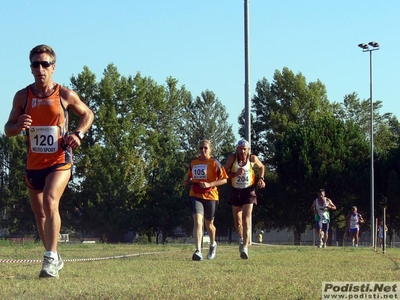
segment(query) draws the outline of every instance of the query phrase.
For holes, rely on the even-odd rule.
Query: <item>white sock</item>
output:
[[[57,252],[46,251],[44,255],[47,257],[53,258],[54,260],[58,260],[58,256]]]

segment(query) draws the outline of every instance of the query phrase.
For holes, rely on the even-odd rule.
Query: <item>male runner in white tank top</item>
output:
[[[316,225],[316,229],[320,240],[318,247],[321,248],[321,247],[326,248],[326,243],[328,239],[328,235],[330,219],[330,210],[336,210],[336,206],[333,203],[329,198],[325,197],[325,190],[321,188],[318,192],[318,197],[314,200],[311,208],[315,216]]]

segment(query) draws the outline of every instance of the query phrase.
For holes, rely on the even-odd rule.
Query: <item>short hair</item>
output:
[[[210,140],[204,139],[205,140],[201,140],[199,143],[199,147],[202,143],[209,144],[207,145],[211,148],[209,149],[212,149],[212,144]]]
[[[244,147],[251,148],[250,144],[247,140],[243,139],[242,139],[238,141],[237,146],[238,147],[242,147],[240,146]]]
[[[318,194],[325,192],[325,189],[319,189],[318,192]]]
[[[48,54],[51,58],[52,61],[50,62],[55,63],[56,61],[56,53],[50,46],[42,44],[35,47],[30,51],[29,58],[30,62],[32,62],[32,57],[36,54],[40,54],[44,53]]]

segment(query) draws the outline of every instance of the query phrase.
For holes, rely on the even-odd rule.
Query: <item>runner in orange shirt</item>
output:
[[[219,201],[219,195],[217,187],[226,183],[228,177],[222,165],[216,159],[211,157],[212,146],[210,141],[206,140],[200,142],[199,148],[200,156],[191,162],[185,182],[186,185],[192,184],[190,191],[190,198],[194,223],[194,228],[193,233],[195,241],[196,250],[191,259],[197,261],[203,260],[201,245],[203,234],[203,218],[205,221],[206,228],[210,238],[210,246],[207,259],[215,259],[217,246],[216,239],[216,229],[214,225],[214,220],[215,214]]]
[[[38,277],[59,277],[58,271],[65,265],[57,251],[58,240],[61,226],[61,220],[59,212],[59,205],[60,199],[71,177],[72,171],[72,150],[80,146],[85,132],[91,127],[94,117],[93,112],[82,102],[76,93],[54,82],[52,76],[56,67],[56,55],[53,49],[46,45],[38,45],[31,50],[29,55],[31,70],[35,82],[15,93],[11,112],[5,127],[5,133],[8,137],[15,136],[25,131],[27,138],[28,152],[26,174],[26,181],[29,188],[30,203],[36,219],[37,229],[46,251],[44,255],[42,269]],[[72,110],[81,118],[74,133],[68,134],[68,109]]]

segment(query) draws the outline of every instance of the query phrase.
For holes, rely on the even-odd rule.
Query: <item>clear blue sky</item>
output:
[[[116,0],[112,1],[96,0],[43,1],[3,0],[0,13],[1,43],[0,51],[2,71],[0,75],[0,133],[4,128],[15,92],[33,82],[29,66],[28,53],[35,46],[43,43],[52,46],[57,54],[57,67],[53,78],[56,82],[69,85],[71,76],[79,74],[85,65],[100,79],[104,70],[109,63],[114,63],[122,75],[127,76],[140,72],[142,76],[151,77],[159,84],[163,84],[168,76],[174,77],[191,92],[194,97],[207,89],[212,90],[227,109],[230,123],[237,135],[237,118],[244,106],[244,0]],[[357,47],[358,43],[376,41],[381,45],[380,50],[373,52],[373,67],[374,99],[383,101],[382,113],[390,112],[400,118],[400,97],[399,78],[400,56],[397,52],[400,48],[398,33],[400,26],[400,1],[344,0],[331,1],[313,0],[300,1],[252,0],[250,6],[250,83],[251,96],[255,91],[256,82],[265,77],[271,82],[275,71],[287,67],[297,74],[301,72],[309,82],[319,79],[327,86],[328,97],[331,102],[341,102],[346,94],[357,92],[361,99],[369,99],[369,55]]]

